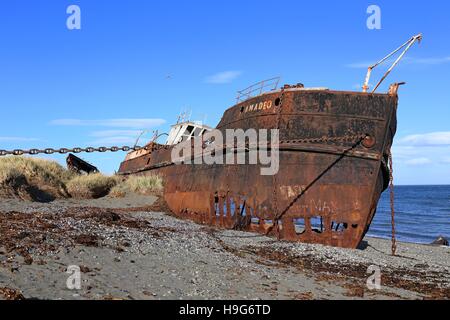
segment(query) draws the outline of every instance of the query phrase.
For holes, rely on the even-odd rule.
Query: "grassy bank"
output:
[[[130,192],[145,194],[150,194],[161,191],[163,186],[162,178],[156,176],[140,177],[131,177],[127,179],[120,178],[116,176],[106,176],[101,174],[85,175],[78,175],[66,169],[54,161],[28,157],[4,157],[0,159],[0,197],[7,198],[19,198],[27,200],[46,202],[59,198],[75,198],[86,199],[103,197],[109,195],[116,197],[121,197]]]
[[[120,197],[124,197],[127,193],[150,194],[159,193],[163,188],[163,180],[158,176],[132,176],[123,181],[112,188],[111,193],[110,191],[111,196]]]

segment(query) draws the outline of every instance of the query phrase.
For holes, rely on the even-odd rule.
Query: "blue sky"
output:
[[[213,126],[217,124],[224,110],[234,104],[236,91],[265,78],[281,76],[284,84],[301,82],[308,86],[324,86],[335,89],[355,90],[364,80],[366,66],[394,49],[416,33],[423,32],[424,39],[420,46],[414,46],[400,66],[387,78],[387,83],[406,81],[407,85],[400,89],[399,122],[394,153],[396,183],[401,184],[450,184],[450,91],[449,86],[450,64],[449,17],[450,3],[446,0],[429,2],[387,1],[162,1],[43,0],[38,1],[11,0],[2,2],[0,9],[0,106],[1,110],[0,149],[42,147],[64,147],[97,145],[132,144],[141,129],[167,131],[182,109],[192,109],[192,120],[204,120]],[[121,154],[91,154],[82,156],[107,173],[113,173],[125,155]],[[66,27],[67,7],[74,4],[81,8],[81,30],[70,30]],[[368,30],[366,8],[373,3],[381,8],[381,30]],[[374,81],[382,75],[382,68],[373,74]],[[63,156],[51,156],[62,163]]]

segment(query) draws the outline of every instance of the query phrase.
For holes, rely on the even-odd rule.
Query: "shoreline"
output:
[[[423,242],[418,242],[399,240],[397,239],[396,243],[413,244],[428,246],[432,246],[434,244]],[[378,239],[388,241],[390,242],[391,241],[391,237],[384,237],[370,234],[365,236],[364,241],[366,238],[373,239]],[[450,250],[450,247],[445,246],[441,246],[444,248],[449,248]]]
[[[448,247],[398,242],[398,256],[390,257],[390,240],[366,236],[361,249],[352,250],[319,245],[287,242],[247,232],[218,229],[175,218],[164,212],[164,204],[156,197],[129,195],[119,199],[106,198],[94,200],[58,200],[51,203],[29,203],[18,200],[0,200],[0,230],[4,233],[0,247],[0,299],[15,291],[19,297],[38,299],[450,299],[450,251]],[[67,269],[71,264],[81,268],[82,290],[69,290],[66,285]],[[381,290],[371,290],[367,287],[368,271],[370,266],[379,268],[381,273]]]
[[[72,198],[56,199],[50,202],[37,202],[28,200],[5,198],[0,198],[0,212],[15,211],[20,211],[27,212],[40,209],[47,210],[52,208],[69,207],[93,207],[98,208],[121,209],[144,207],[158,198],[158,195],[151,196],[134,194],[128,194],[124,199],[106,196],[106,197],[95,199],[78,199]],[[366,235],[364,239],[369,238],[391,241],[390,235],[385,237],[371,234],[369,229],[368,235]],[[424,245],[431,245],[431,243],[400,240],[397,238],[397,243],[402,243]]]

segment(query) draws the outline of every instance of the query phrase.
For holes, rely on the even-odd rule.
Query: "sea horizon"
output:
[[[450,238],[450,185],[398,185],[394,198],[396,230],[396,236],[399,241],[426,244],[433,242],[437,237],[442,236],[448,239]],[[368,237],[391,238],[391,226],[390,193],[388,188],[381,196],[377,207],[377,211],[367,234]]]

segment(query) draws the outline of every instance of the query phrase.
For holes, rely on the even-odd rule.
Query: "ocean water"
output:
[[[450,185],[448,186],[395,186],[395,206],[396,236],[399,241],[419,243],[430,243],[441,235],[450,240]],[[387,238],[391,238],[391,218],[389,189],[383,193],[378,205],[377,212],[368,232],[367,235],[375,237]]]

